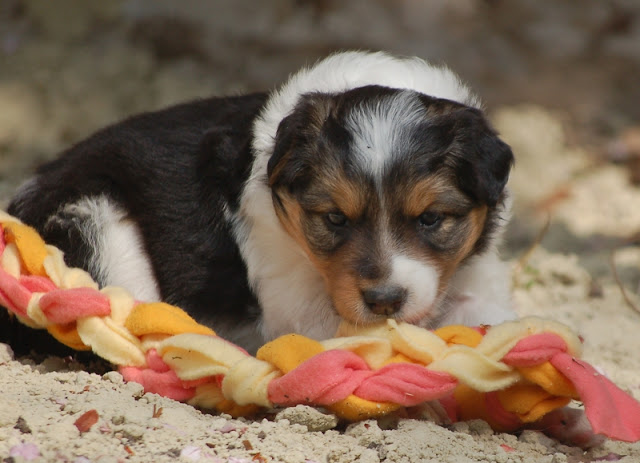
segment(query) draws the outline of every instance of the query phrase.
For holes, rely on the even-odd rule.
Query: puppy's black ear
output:
[[[267,173],[269,184],[272,188],[283,185],[292,185],[298,175],[302,173],[303,165],[299,157],[293,156],[296,146],[300,144],[300,139],[303,128],[303,123],[299,114],[294,112],[282,120],[278,127],[275,139],[274,150],[267,164]]]
[[[473,108],[467,108],[460,111],[456,111],[454,117],[454,139],[453,152],[455,173],[461,189],[474,198],[492,207],[496,206],[507,182],[511,168],[514,162],[514,157],[509,146],[500,139],[481,111]]]
[[[335,104],[330,95],[319,93],[304,94],[293,111],[281,121],[278,127],[275,139],[274,150],[268,162],[267,169],[269,184],[272,188],[285,185],[292,189],[301,180],[313,161],[313,154],[318,145],[322,142],[323,132]]]

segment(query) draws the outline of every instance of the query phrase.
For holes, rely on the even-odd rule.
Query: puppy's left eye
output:
[[[327,222],[336,227],[342,227],[346,225],[347,221],[347,219],[345,215],[339,212],[331,212],[325,215]]]
[[[431,229],[436,228],[442,221],[444,217],[443,215],[435,212],[430,211],[426,211],[418,217],[419,224],[424,227]]]

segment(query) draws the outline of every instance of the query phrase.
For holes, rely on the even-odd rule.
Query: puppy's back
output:
[[[9,213],[37,229],[46,241],[62,249],[68,265],[84,268],[102,285],[125,286],[139,299],[161,299],[184,307],[203,323],[213,314],[234,319],[244,317],[254,299],[246,281],[246,272],[231,232],[231,225],[225,215],[225,210],[233,210],[251,162],[250,141],[251,127],[266,98],[262,93],[240,97],[207,99],[133,117],[100,131],[66,151],[57,159],[40,167],[35,176],[21,187],[9,205]]]

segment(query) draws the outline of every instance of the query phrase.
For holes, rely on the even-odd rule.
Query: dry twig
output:
[[[640,314],[640,308],[633,302],[628,293],[624,285],[619,276],[615,262],[615,252],[623,245],[620,245],[612,250],[609,259],[612,272],[615,281],[618,286],[625,301],[628,306],[637,313]]]
[[[522,271],[523,271],[532,255],[541,243],[548,231],[550,227],[551,221],[551,216],[547,215],[545,223],[536,236],[530,246],[522,255],[517,261],[513,273],[513,285],[516,286],[518,285],[518,277]]]

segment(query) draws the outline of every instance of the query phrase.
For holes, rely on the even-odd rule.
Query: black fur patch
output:
[[[9,212],[37,229],[47,241],[61,248],[69,265],[85,267],[91,249],[86,247],[70,216],[47,227],[47,220],[63,206],[83,198],[104,195],[124,209],[139,226],[164,300],[182,307],[199,321],[207,324],[220,319],[241,324],[257,318],[257,302],[247,282],[246,268],[223,212],[225,205],[232,211],[237,209],[240,194],[251,165],[250,139],[251,125],[266,100],[265,93],[234,98],[216,98],[180,105],[161,111],[136,116],[101,131],[64,152],[60,158],[38,169],[37,186],[11,201]]]

